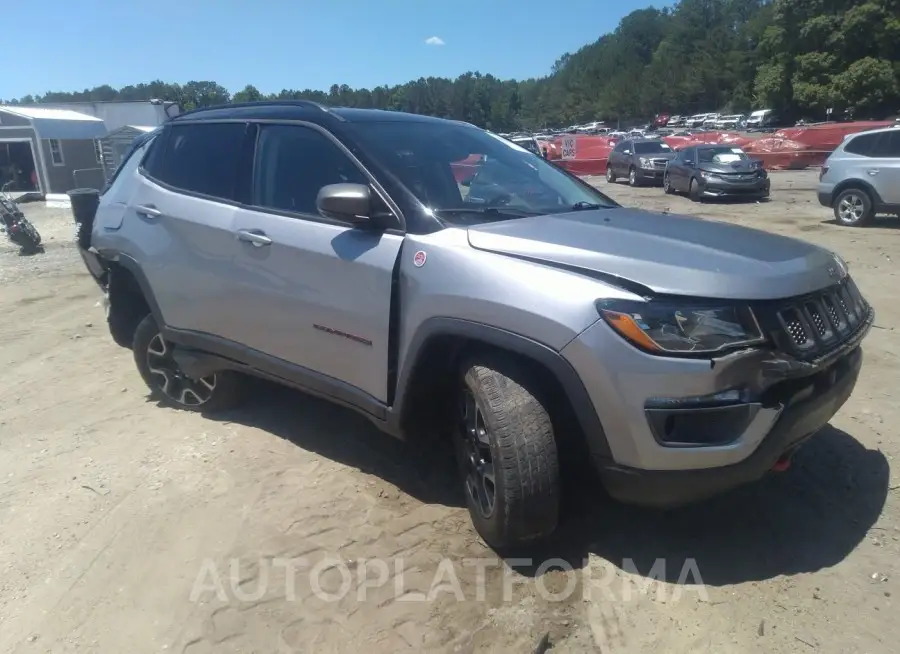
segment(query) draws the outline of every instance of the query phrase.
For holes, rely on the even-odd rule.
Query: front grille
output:
[[[853,336],[865,323],[871,310],[853,281],[848,277],[840,283],[813,294],[775,303],[769,303],[756,309],[761,326],[769,333],[778,349],[804,359],[810,359],[825,355],[837,348]]]
[[[667,159],[653,159],[652,162],[654,168],[659,169],[665,169],[667,165]]]

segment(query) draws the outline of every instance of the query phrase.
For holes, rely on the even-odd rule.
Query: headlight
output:
[[[652,162],[649,158],[641,157],[639,159],[639,163],[641,168],[652,168],[653,166]]]
[[[708,304],[684,304],[652,301],[644,303],[600,302],[598,308],[605,321],[624,338],[641,349],[657,354],[709,354],[738,347],[763,343],[766,339],[750,307]]]
[[[718,175],[714,173],[703,171],[700,172],[701,177],[707,180],[711,180],[719,178],[718,177]]]

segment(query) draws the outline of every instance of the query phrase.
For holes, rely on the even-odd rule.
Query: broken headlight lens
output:
[[[693,305],[651,301],[646,303],[600,302],[598,308],[605,321],[617,332],[633,344],[649,352],[659,354],[711,354],[730,349],[763,343],[766,339],[751,309],[747,306],[703,304]]]

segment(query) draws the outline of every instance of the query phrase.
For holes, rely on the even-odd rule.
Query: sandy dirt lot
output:
[[[831,423],[798,454],[791,470],[707,503],[670,513],[630,509],[613,503],[588,479],[573,482],[560,534],[528,563],[500,559],[476,538],[456,487],[448,454],[439,447],[413,448],[380,435],[354,414],[288,390],[260,384],[246,408],[216,420],[163,408],[150,401],[128,351],[116,347],[108,336],[99,294],[77,255],[68,211],[25,205],[48,244],[44,254],[21,258],[4,239],[0,244],[0,601],[0,652],[205,653],[373,652],[601,652],[607,653],[892,652],[900,640],[900,479],[895,466],[900,449],[900,406],[895,404],[900,376],[900,306],[897,302],[900,221],[884,221],[868,229],[845,229],[830,223],[830,212],[814,202],[815,172],[773,173],[773,200],[763,204],[698,204],[654,190],[595,182],[623,204],[744,224],[819,243],[841,253],[879,315],[865,346],[866,362],[856,393]]]

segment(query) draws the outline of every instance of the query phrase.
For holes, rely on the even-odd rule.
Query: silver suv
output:
[[[731,225],[623,208],[591,186],[510,141],[464,123],[393,112],[328,108],[305,102],[236,105],[184,113],[137,144],[100,199],[83,258],[108,299],[108,323],[115,342],[132,349],[138,370],[156,398],[174,407],[199,411],[223,410],[237,402],[246,375],[275,380],[350,407],[399,439],[421,439],[423,420],[455,442],[461,482],[476,529],[492,547],[515,545],[550,535],[558,522],[561,476],[579,461],[591,461],[611,496],[637,505],[672,506],[704,498],[785,468],[795,447],[826,424],[852,393],[862,363],[860,344],[874,317],[839,257],[807,243]]]
[[[863,132],[847,136],[828,158],[821,170],[817,197],[822,205],[833,208],[835,218],[838,223],[849,226],[861,226],[871,222],[877,214],[900,214],[900,127],[888,128]]]

